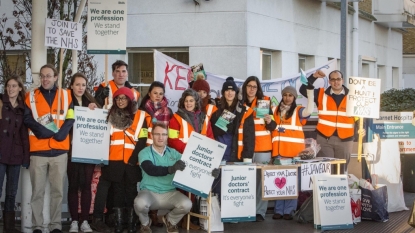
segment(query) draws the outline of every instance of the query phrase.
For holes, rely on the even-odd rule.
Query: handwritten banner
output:
[[[305,163],[301,164],[301,190],[303,191],[312,190],[313,186],[312,177],[313,175],[322,174],[331,174],[331,164],[328,162],[319,162],[317,163]]]
[[[45,25],[45,46],[70,49],[77,50],[82,50],[82,24],[80,23],[69,21],[65,21],[47,18]]]
[[[202,135],[193,131],[190,136],[188,142],[181,158],[186,164],[186,169],[183,171],[176,171],[172,184],[176,187],[206,198],[210,191],[214,178],[211,173],[214,168],[218,168],[224,154],[226,147],[226,145]]]
[[[263,190],[262,199],[265,200],[290,199],[297,199],[298,195],[298,166],[267,166],[262,168],[262,184]]]
[[[222,166],[221,191],[222,189],[221,198],[221,218],[222,222],[235,222],[256,221],[256,172],[256,166]]]
[[[180,62],[156,50],[154,52],[154,80],[164,83],[166,91],[164,95],[168,98],[169,106],[174,112],[177,110],[178,102],[183,91],[189,87],[188,83],[194,78],[189,65]],[[271,106],[277,106],[282,97],[280,92],[287,86],[293,86],[298,90],[302,84],[300,80],[300,73],[299,73],[273,80],[261,80],[261,86],[265,95],[271,97]],[[206,80],[210,86],[210,94],[212,98],[221,97],[221,92],[222,86],[226,79],[230,75],[220,75],[206,72]],[[337,69],[337,61],[334,59],[326,63],[308,70],[306,71],[306,75],[310,75],[320,69],[327,75],[333,70]],[[328,77],[318,79],[314,84],[315,87],[328,87]],[[300,94],[296,100],[297,105],[307,106],[307,99]],[[235,78],[235,83],[239,88],[243,85],[244,80]],[[317,110],[314,110],[313,116],[317,117]]]
[[[348,92],[347,99],[346,114],[349,116],[354,116],[370,118],[378,118],[380,109],[380,92],[381,80],[379,79],[368,78],[356,77],[349,77],[348,82],[349,94]]]

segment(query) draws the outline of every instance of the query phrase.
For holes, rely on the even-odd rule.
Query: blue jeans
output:
[[[288,199],[284,200],[276,200],[275,203],[274,209],[274,213],[284,215],[284,214],[288,214],[290,215],[297,209],[297,205],[298,199]]]
[[[2,194],[2,192],[3,182],[6,174],[7,179],[6,184],[6,190],[5,203],[4,210],[8,212],[9,211],[14,211],[15,207],[15,200],[17,192],[20,173],[20,165],[9,165],[1,163],[0,164],[0,198]]]

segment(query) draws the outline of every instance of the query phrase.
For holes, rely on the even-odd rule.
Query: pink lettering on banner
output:
[[[189,83],[192,77],[192,73],[191,70],[186,68],[186,67],[175,65],[173,64],[170,69],[170,66],[168,62],[166,62],[164,84],[167,89],[167,82],[169,85],[170,89],[177,90],[186,90],[188,86],[187,85],[188,81]],[[171,81],[169,77],[169,73],[170,74],[175,77],[175,82],[174,89],[171,82]],[[186,86],[184,87],[179,85],[180,80],[185,80],[186,82]],[[182,76],[180,72],[187,72],[186,77]],[[175,74],[174,72],[175,69]]]

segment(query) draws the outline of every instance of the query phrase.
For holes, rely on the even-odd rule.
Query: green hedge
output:
[[[391,89],[381,94],[380,107],[380,111],[397,112],[410,111],[414,111],[415,109],[415,89],[411,88],[408,88],[404,89],[400,89],[402,90],[395,89]]]

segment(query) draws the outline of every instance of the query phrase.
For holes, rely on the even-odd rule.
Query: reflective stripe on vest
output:
[[[60,121],[61,120],[65,120],[67,113],[69,104],[68,103],[68,91],[64,90],[62,90],[63,96],[63,109],[61,105],[61,110],[63,110],[64,111],[62,115],[59,116]],[[35,93],[33,93],[37,90],[32,90],[30,93],[30,103],[31,107],[32,115],[35,120],[37,120],[39,117],[35,102],[35,97],[34,99]],[[57,119],[57,115],[56,114],[52,114],[50,115],[54,118],[52,119]],[[56,94],[57,96],[58,94],[59,88],[58,90]]]
[[[179,130],[178,129],[178,134],[179,134],[177,138],[184,143],[187,144],[190,135],[192,131],[194,131],[193,127],[185,120],[178,115],[179,114],[174,114],[173,117],[175,117],[181,126]],[[202,123],[202,128],[200,134],[204,135],[206,136],[208,125],[209,122],[204,121],[203,125]]]
[[[325,91],[322,87],[319,92],[318,101],[318,113],[319,117],[318,122],[316,129],[322,134],[327,137],[332,136],[337,129],[337,135],[342,139],[354,136],[354,118],[346,116],[346,95],[338,107],[333,98],[325,93]]]
[[[243,136],[244,138],[243,132],[243,128],[245,120],[253,113],[253,111],[250,107],[246,106],[246,110],[244,113],[244,115],[241,120],[238,130],[238,143],[237,141],[238,147],[237,156],[238,160],[241,160],[242,158],[242,154],[241,156],[243,149],[244,146],[243,141]],[[251,145],[245,145],[248,146],[253,146]]]
[[[263,118],[256,118],[256,113],[257,112],[253,111],[254,117],[255,137],[255,147],[254,151],[257,152],[271,151],[272,149],[272,143],[271,132],[266,129],[265,122]],[[256,108],[257,100],[256,96],[252,102],[251,108],[254,109]],[[263,100],[270,100],[270,98],[266,96],[264,96]]]

